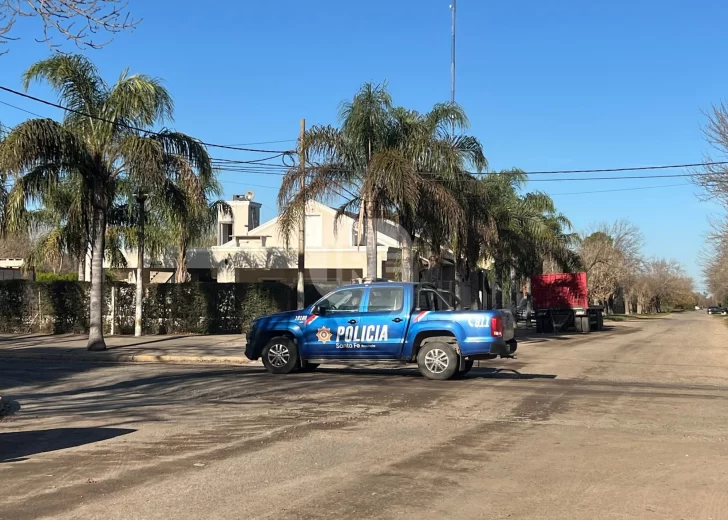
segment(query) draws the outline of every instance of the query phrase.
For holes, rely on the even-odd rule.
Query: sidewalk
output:
[[[86,350],[87,336],[73,335],[0,334],[0,359],[31,359],[123,362],[186,363],[244,364],[252,363],[244,356],[245,342],[245,335],[220,335],[198,336],[173,335],[163,336],[150,335],[137,338],[132,336],[106,336],[107,351],[99,352],[90,352]]]

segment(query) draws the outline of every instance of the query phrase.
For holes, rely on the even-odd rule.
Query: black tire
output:
[[[425,344],[420,350],[417,357],[418,367],[421,374],[428,379],[439,380],[445,380],[450,379],[458,373],[459,363],[458,355],[453,347],[449,344],[442,342],[436,341]]]
[[[540,334],[544,332],[543,319],[541,316],[537,316],[536,319],[536,332]]]
[[[586,334],[591,332],[590,319],[588,315],[586,316],[577,317],[576,320],[577,328],[576,326],[577,331]]]
[[[302,372],[311,372],[315,370],[319,367],[319,363],[314,363],[306,362],[304,361],[302,366],[301,369]]]
[[[267,343],[262,352],[262,360],[265,367],[270,373],[277,374],[287,374],[293,372],[298,365],[298,352],[296,344],[291,338],[280,336],[273,338]]]

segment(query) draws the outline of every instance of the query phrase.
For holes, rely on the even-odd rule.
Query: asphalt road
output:
[[[462,381],[433,382],[421,378],[416,371],[326,368],[307,374],[271,376],[258,367],[208,367],[21,362],[0,359],[0,392],[20,401],[23,408],[16,418],[0,424],[0,519],[325,519],[366,518],[713,519],[728,518],[728,326],[702,313],[688,313],[667,318],[620,324],[603,333],[534,341],[519,347],[519,359],[485,362]]]

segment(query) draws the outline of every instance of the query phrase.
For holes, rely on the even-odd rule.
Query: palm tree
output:
[[[381,179],[383,206],[389,209],[394,218],[413,241],[422,244],[421,238],[428,235],[428,229],[440,231],[436,240],[430,242],[430,248],[437,257],[441,246],[450,242],[447,230],[462,228],[464,224],[464,212],[457,195],[458,181],[470,167],[480,171],[488,165],[481,146],[476,138],[458,133],[468,128],[469,124],[465,113],[459,106],[452,104],[436,104],[430,112],[423,114],[401,108],[394,109],[390,141],[393,168],[381,173]],[[410,242],[402,241],[402,280],[414,281],[412,253]],[[408,198],[400,186],[412,184],[416,189],[416,195]]]
[[[527,179],[524,173],[516,169],[488,176],[481,181],[487,194],[483,199],[488,201],[487,207],[481,208],[491,231],[484,239],[485,249],[482,253],[494,261],[496,278],[501,286],[503,278],[510,278],[511,305],[516,305],[515,297],[518,280],[540,272],[545,259],[551,259],[566,270],[572,270],[578,263],[578,256],[573,249],[576,236],[568,233],[571,225],[567,218],[557,212],[551,198],[539,192],[519,194]]]
[[[155,205],[161,209],[160,222],[167,226],[171,235],[171,243],[175,244],[177,257],[175,279],[178,284],[187,281],[188,275],[187,267],[188,257],[188,250],[209,234],[210,230],[214,228],[220,214],[231,214],[232,210],[224,200],[211,200],[222,194],[222,188],[213,176],[194,183],[183,184],[170,181],[165,188],[158,196],[161,200]]]
[[[300,171],[297,167],[290,170],[283,180],[278,199],[280,211],[279,230],[287,243],[304,217],[306,204],[311,200],[327,200],[340,198],[343,190],[349,192],[353,197],[343,209],[359,208],[360,222],[365,219],[366,233],[367,276],[377,276],[376,225],[380,188],[373,175],[386,166],[386,153],[391,121],[392,99],[385,86],[365,83],[350,102],[342,103],[340,113],[341,129],[330,126],[314,126],[305,133],[303,145],[306,149],[308,159],[306,189],[299,192]]]
[[[165,185],[171,177],[183,182],[191,182],[187,177],[196,173],[200,177],[211,176],[212,172],[204,146],[192,137],[165,129],[157,133],[148,133],[153,126],[172,119],[174,104],[169,94],[159,80],[145,75],[131,75],[125,70],[113,86],[104,82],[95,66],[85,57],[78,55],[56,55],[31,66],[23,76],[25,90],[34,81],[45,81],[58,93],[60,102],[68,109],[61,123],[48,119],[32,119],[18,125],[9,134],[3,146],[0,163],[21,182],[16,182],[8,196],[8,219],[13,220],[20,216],[23,208],[41,201],[44,195],[56,191],[65,180],[78,175],[84,196],[91,202],[91,275],[89,351],[106,349],[103,333],[103,267],[108,217],[119,196],[119,186],[122,181],[153,191]],[[181,156],[192,168],[180,170],[169,167]]]
[[[411,241],[435,221],[447,228],[457,224],[461,215],[459,203],[442,181],[472,165],[479,170],[487,164],[480,145],[475,138],[451,134],[450,129],[460,130],[467,127],[468,121],[462,109],[456,105],[439,104],[425,114],[394,106],[385,86],[376,86],[366,83],[350,102],[343,103],[341,113],[342,127],[312,127],[304,136],[304,144],[311,164],[307,165],[306,190],[299,191],[300,171],[293,167],[283,180],[279,196],[279,226],[283,237],[290,237],[302,218],[304,205],[308,200],[346,199],[339,209],[339,214],[358,211],[360,224],[366,218],[367,276],[374,276],[377,271],[375,218],[390,218],[398,223],[407,237],[401,237],[402,257],[402,280],[409,281],[414,278]]]

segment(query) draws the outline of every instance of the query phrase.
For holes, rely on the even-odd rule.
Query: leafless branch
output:
[[[123,31],[132,31],[142,20],[133,19],[127,10],[128,0],[0,0],[0,46],[17,39],[10,34],[17,20],[22,17],[40,19],[43,26],[41,39],[36,37],[36,41],[45,43],[54,50],[58,50],[61,44],[54,42],[54,36],[74,42],[77,47],[82,49],[87,48],[97,49],[106,45],[113,39],[113,35]],[[104,40],[99,40],[97,35],[102,32],[111,36]]]

